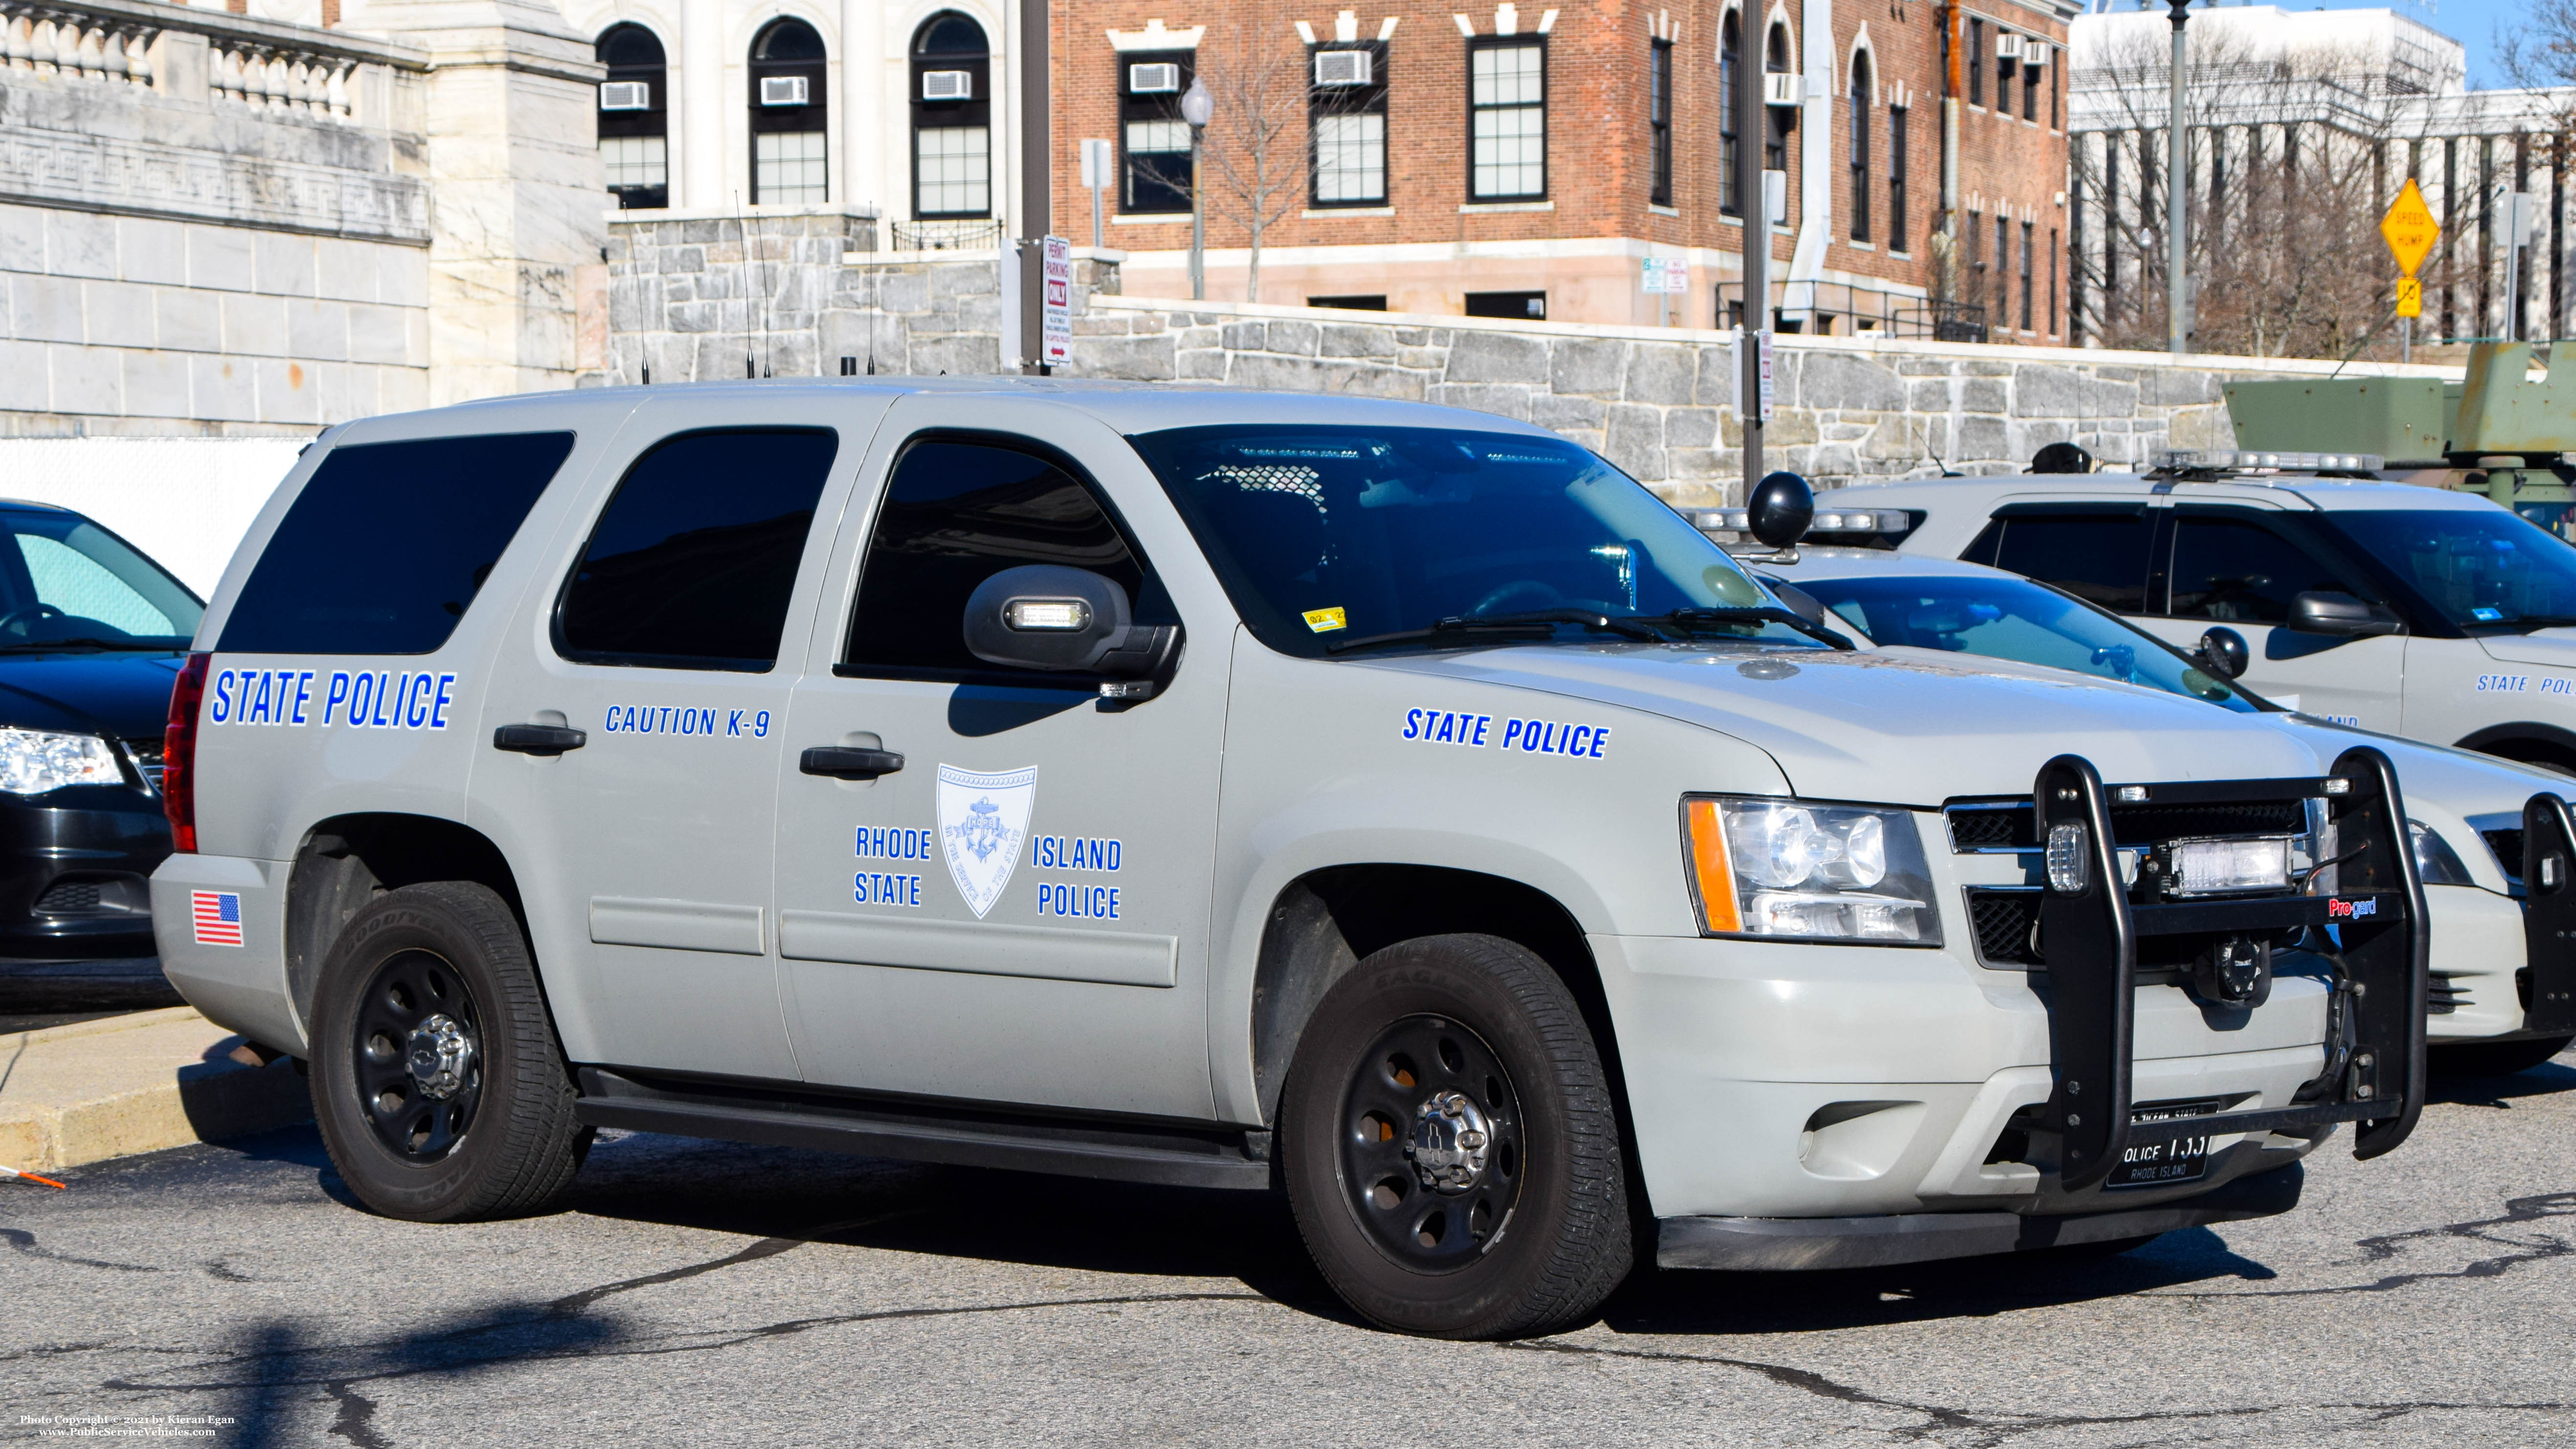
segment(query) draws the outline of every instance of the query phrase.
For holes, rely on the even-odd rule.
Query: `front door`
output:
[[[2400,727],[2406,641],[2398,635],[2356,639],[2296,632],[2285,627],[2294,597],[2303,591],[2339,591],[2376,603],[2384,600],[2366,576],[2293,516],[2270,510],[2185,505],[2174,509],[2169,558],[2170,603],[2159,615],[2134,621],[2189,653],[2207,628],[2224,625],[2245,636],[2251,661],[2242,681],[2257,693],[2313,716],[2393,733]]]
[[[568,1047],[579,1060],[783,1080],[798,1076],[784,1025],[768,870],[795,659],[780,664],[781,638],[809,633],[811,588],[799,608],[798,578],[820,568],[850,475],[834,458],[863,449],[867,435],[818,424],[811,407],[747,408],[738,397],[721,404],[661,401],[630,424],[624,472],[557,573],[533,587],[514,632],[526,663],[498,671],[480,733],[495,752],[474,777],[475,810],[506,819],[518,876]]]
[[[1232,617],[1155,482],[1127,442],[1090,418],[1034,400],[915,395],[898,401],[860,473],[862,498],[833,557],[826,603],[787,717],[776,870],[780,941],[795,1002],[795,1047],[810,1081],[874,1091],[1195,1118],[1211,1113],[1206,1014],[1208,907]],[[964,606],[974,587],[999,570],[1037,562],[1091,569],[1126,589],[1138,622],[1184,625],[1180,662],[1160,693],[1137,702],[1104,699],[1097,678],[1001,669],[972,657],[962,641]],[[863,781],[801,771],[808,747],[874,748],[902,756],[901,768]],[[1168,586],[1156,564],[1187,566]]]

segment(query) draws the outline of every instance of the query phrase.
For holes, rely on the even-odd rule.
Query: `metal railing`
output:
[[[426,71],[427,54],[411,48],[193,7],[119,0],[32,4],[22,0],[0,0],[0,66],[38,75],[166,91],[171,80],[154,65],[155,44],[166,32],[204,38],[207,46],[207,87],[211,99],[340,121],[352,121],[351,80],[358,67],[372,63],[397,70]]]
[[[1920,294],[1829,281],[1783,280],[1771,284],[1774,327],[1783,332],[1825,335],[1881,335],[1916,340],[1983,342],[1989,339],[1985,308],[1977,304],[1933,299]],[[1733,327],[1744,297],[1741,282],[1718,285],[1716,326]]]
[[[892,249],[896,251],[995,250],[1003,243],[1004,235],[1002,224],[993,219],[896,221],[891,224]]]

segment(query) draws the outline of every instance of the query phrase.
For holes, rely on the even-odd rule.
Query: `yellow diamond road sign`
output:
[[[2413,277],[2439,235],[2440,228],[2414,180],[2410,179],[2383,218],[2381,231],[2404,274]]]

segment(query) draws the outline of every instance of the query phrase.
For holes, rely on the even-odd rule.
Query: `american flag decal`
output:
[[[239,894],[208,891],[193,891],[192,896],[192,916],[195,942],[201,945],[244,946]]]

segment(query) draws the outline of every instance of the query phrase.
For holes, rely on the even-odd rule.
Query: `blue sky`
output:
[[[2469,81],[2473,88],[2499,87],[2510,83],[2496,55],[2496,33],[2522,23],[2528,15],[2527,0],[2426,0],[2426,4],[2387,0],[2329,0],[2321,5],[2309,0],[2306,8],[2331,9],[2393,9],[2427,24],[2461,42],[2466,47]],[[2286,9],[2302,8],[2298,0],[2271,0]]]

